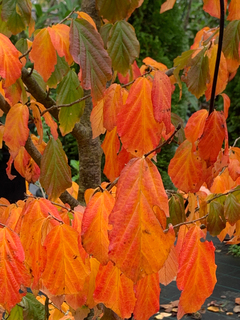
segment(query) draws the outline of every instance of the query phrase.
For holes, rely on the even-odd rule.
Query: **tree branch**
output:
[[[216,60],[214,75],[212,87],[211,97],[209,111],[209,116],[214,110],[214,104],[216,89],[218,75],[220,62],[222,48],[224,29],[224,0],[220,0],[220,28],[219,35],[218,48]]]
[[[75,7],[66,17],[56,24],[61,24],[67,20],[67,19],[71,17],[71,16],[75,11],[77,7]]]

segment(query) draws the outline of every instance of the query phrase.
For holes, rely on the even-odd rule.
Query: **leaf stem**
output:
[[[19,55],[19,60],[20,60],[24,57],[28,55],[32,49],[32,47],[30,47],[25,53],[20,56]]]
[[[220,0],[220,28],[219,35],[218,48],[216,61],[214,75],[212,87],[211,97],[209,111],[209,116],[214,110],[214,103],[216,90],[217,82],[218,75],[220,62],[221,56],[223,39],[224,29],[224,0]]]
[[[175,130],[169,138],[161,144],[160,144],[155,148],[144,155],[144,157],[147,157],[148,156],[159,149],[160,149],[164,146],[168,144],[172,141],[173,138],[176,134],[181,128],[181,124],[179,123]]]
[[[77,7],[75,7],[66,17],[56,24],[62,24],[64,22],[69,18],[70,18],[70,17],[75,11]]]

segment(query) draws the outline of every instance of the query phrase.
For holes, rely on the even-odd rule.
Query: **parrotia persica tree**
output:
[[[172,70],[147,56],[140,68],[136,63],[140,48],[135,32],[127,20],[134,10],[142,4],[143,0],[112,0],[82,1],[81,11],[71,13],[63,21],[35,31],[30,0],[3,0],[1,4],[0,43],[0,108],[7,118],[0,126],[0,142],[4,141],[10,152],[7,171],[11,180],[11,163],[26,180],[34,183],[39,180],[48,197],[39,199],[29,195],[26,200],[11,204],[5,199],[0,198],[0,304],[3,317],[23,319],[84,319],[90,312],[96,317],[111,318],[128,318],[132,315],[137,320],[146,320],[159,310],[160,283],[166,285],[175,279],[181,294],[178,307],[178,320],[186,313],[196,312],[212,292],[216,282],[216,269],[213,243],[206,240],[206,231],[222,240],[229,234],[232,244],[240,243],[240,148],[229,145],[226,121],[231,99],[223,92],[227,84],[235,75],[240,63],[240,0],[234,0],[203,0],[203,10],[220,19],[220,25],[211,30],[208,26],[198,32],[192,47],[174,60]],[[192,115],[184,128],[179,125],[181,119],[171,113],[171,96],[176,86],[181,87],[181,81],[185,82],[190,92],[198,98],[204,95],[210,103],[209,110],[199,110]],[[78,143],[80,167],[79,190],[72,181],[67,159],[58,136],[60,131],[62,136],[72,134]],[[170,142],[179,144],[167,171],[178,191],[165,191],[154,157]],[[110,183],[100,183],[102,150],[105,155],[104,172]],[[8,39],[12,35],[17,35],[24,30],[30,35],[28,39],[19,38],[15,45]],[[43,142],[43,118],[50,129],[48,143]],[[214,110],[214,97],[221,94],[223,110]],[[161,7],[162,14],[174,5],[175,0],[167,0]],[[37,135],[30,134],[28,124],[35,123]],[[106,134],[101,144],[99,134]],[[33,68],[26,69],[25,65],[30,62]],[[54,88],[56,100],[50,98]],[[227,16],[227,25],[224,31],[224,20]]]

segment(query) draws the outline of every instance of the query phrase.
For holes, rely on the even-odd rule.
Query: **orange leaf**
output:
[[[134,287],[136,294],[137,301],[136,302],[134,310],[134,319],[139,320],[144,320],[148,319],[154,314],[158,312],[159,308],[159,302],[160,290],[158,274],[154,273],[155,274],[148,275],[143,278],[137,282],[137,283]]]
[[[177,275],[178,267],[178,257],[176,247],[172,246],[171,250],[165,263],[158,273],[159,277],[159,282],[166,286],[167,285],[174,280],[174,279]]]
[[[28,137],[29,133],[28,124],[29,115],[29,111],[26,105],[23,105],[19,103],[10,108],[6,118],[4,134],[3,138],[6,144],[9,148],[13,157],[14,158],[17,154],[21,146],[24,146]]]
[[[231,0],[230,4],[229,5],[229,9],[228,7],[229,14],[227,18],[227,20],[233,21],[234,20],[240,20],[240,2],[237,0]]]
[[[103,143],[102,146],[103,151],[105,155],[105,160],[104,173],[110,181],[114,181],[119,175],[120,174],[119,163],[118,153],[120,148],[120,142],[117,133],[117,127],[115,127],[111,132],[107,132]]]
[[[160,14],[173,8],[174,4],[175,4],[176,0],[167,0],[161,5]]]
[[[203,10],[208,13],[212,16],[220,19],[220,1],[218,0],[203,0],[204,3]],[[227,1],[228,0],[224,0],[224,7],[225,13],[226,15]]]
[[[220,150],[221,150],[222,145],[225,135],[226,120],[225,119],[222,113],[215,110],[214,110],[207,119],[205,125],[203,133],[198,145],[199,153],[199,154],[202,159],[210,162],[210,164],[216,161]]]
[[[215,69],[215,65],[218,47],[217,43],[216,45],[212,46],[210,50],[206,51],[209,59],[209,81],[207,85],[207,89],[205,93],[207,102],[209,99],[210,101],[212,88],[214,73]],[[221,57],[217,82],[216,91],[215,95],[217,96],[219,94],[223,91],[224,91],[228,82],[229,73],[227,69],[227,63],[223,53],[221,53]]]
[[[208,115],[208,111],[204,109],[200,110],[198,110],[198,111],[192,114],[192,115],[189,119],[184,130],[186,138],[191,142],[193,143],[197,141],[202,135],[204,129],[205,123],[206,120]]]
[[[46,267],[42,275],[43,283],[50,292],[55,295],[68,294],[73,294],[83,289],[84,283],[89,272],[88,268],[84,264],[80,255],[78,247],[78,232],[68,225],[61,224],[53,228],[47,236],[44,243],[47,253],[47,260]]]
[[[194,39],[194,42],[190,48],[190,49],[194,50],[192,49],[199,49],[201,46],[203,41],[211,35],[211,32],[209,35],[208,32],[210,29],[209,27],[205,27],[203,28],[199,31],[197,33]]]
[[[188,192],[197,192],[203,183],[203,178],[202,174],[204,166],[203,162],[201,160],[198,156],[192,149],[192,143],[187,140],[185,140],[178,148],[174,156],[171,160],[168,169],[169,176],[171,177],[172,181],[176,187],[183,191]]]
[[[81,12],[79,11],[75,12],[78,14],[78,18],[82,19],[80,18],[82,18],[88,21],[95,29],[97,32],[97,28],[95,23],[93,19],[86,13],[81,11]]]
[[[64,56],[69,65],[71,65],[73,61],[73,59],[69,51],[69,46],[70,42],[69,41],[69,37],[70,27],[66,25],[62,24],[59,24],[55,25],[50,26],[52,27],[47,27],[47,31],[48,31],[53,45],[59,56],[62,57]]]
[[[39,31],[35,37],[35,38],[32,44],[32,49],[29,55],[31,61],[34,62],[34,67],[37,72],[42,76],[44,81],[47,82],[55,68],[53,67],[56,65],[57,61],[57,56],[56,51],[52,43],[51,38],[48,31],[48,28],[44,28]]]
[[[184,314],[196,312],[200,309],[206,298],[212,294],[216,281],[216,266],[214,253],[215,249],[212,242],[206,241],[202,243],[200,239],[205,236],[203,232],[198,226],[193,226],[187,233],[183,243],[182,249],[179,256],[179,269],[177,277],[177,286],[182,292],[179,302],[177,318],[180,319]]]
[[[126,100],[126,96],[129,93],[118,84],[113,84],[105,91],[104,96],[103,117],[103,126],[109,131],[113,130],[117,123],[117,115],[121,109],[124,102],[125,104]],[[125,101],[122,100],[124,99]]]
[[[17,303],[21,301],[23,294],[19,293],[20,287],[22,285],[28,286],[30,279],[24,264],[24,253],[23,248],[18,235],[10,229],[6,227],[0,229],[0,244],[1,242],[0,251],[1,262],[0,267],[0,304],[9,312]]]
[[[96,282],[96,288],[94,292],[94,300],[98,303],[104,303],[106,307],[110,308],[122,318],[129,318],[133,311],[135,303],[136,298],[133,289],[133,282],[129,279],[128,279],[110,260],[106,266],[100,265],[99,271],[97,275]]]
[[[0,76],[5,79],[5,87],[8,87],[16,82],[16,81],[21,75],[22,64],[19,60],[19,55],[21,54],[15,47],[7,37],[1,33],[0,34],[0,45],[1,49],[0,56]]]
[[[108,255],[109,240],[108,237],[108,217],[114,205],[115,200],[112,195],[107,191],[95,193],[94,195],[90,200],[87,206],[83,216],[82,227],[82,238],[83,246],[87,252],[95,258],[102,264],[107,264],[108,260],[109,260]]]
[[[154,118],[153,113],[153,109],[151,99],[151,83],[148,79],[144,78],[138,78],[132,86],[129,93],[126,103],[119,112],[117,122],[117,129],[123,145],[126,150],[130,152],[134,155],[139,157],[150,151],[155,148],[158,144],[160,139],[161,134],[160,129],[160,124],[158,124]]]
[[[121,173],[118,183],[115,205],[111,214],[109,222],[114,225],[109,234],[110,243],[109,250],[109,257],[127,276],[135,282],[145,275],[158,272],[165,262],[175,238],[174,231],[170,230],[167,234],[163,233],[161,223],[164,217],[168,216],[168,200],[162,182],[161,177],[155,165],[149,159],[141,158],[134,158],[128,163]],[[152,210],[158,206],[158,210]]]
[[[166,134],[168,134],[171,130],[171,99],[172,87],[171,82],[169,78],[164,72],[160,71],[156,71],[154,75],[153,85],[152,90],[152,95],[153,111],[156,121],[164,123],[166,128]]]
[[[223,93],[220,95],[223,97],[224,105],[224,115],[226,120],[228,117],[228,112],[230,107],[230,103],[231,103],[230,99],[227,94]]]
[[[92,110],[90,118],[92,129],[92,138],[94,139],[100,135],[100,134],[104,134],[106,130],[103,125],[103,109],[104,101],[103,99],[99,101],[98,101],[96,105]]]
[[[43,127],[40,113],[39,109],[35,103],[31,103],[30,106],[31,111],[32,109],[32,115],[34,118],[34,123],[37,129],[38,135],[40,136],[39,143],[41,143],[43,138]]]
[[[45,112],[43,116],[48,126],[50,127],[51,133],[53,136],[56,141],[58,137],[57,127],[57,124],[53,119],[49,112]],[[34,103],[39,107],[39,108],[41,112],[45,111],[46,109],[41,103],[37,102]]]

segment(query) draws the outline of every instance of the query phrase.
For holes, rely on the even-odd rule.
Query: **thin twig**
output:
[[[181,128],[181,124],[179,123],[172,135],[163,143],[159,145],[155,148],[144,155],[144,157],[147,157],[148,156],[159,149],[160,149],[164,146],[168,144],[172,141],[173,138],[176,134]]]
[[[20,56],[19,55],[19,60],[20,60],[24,57],[28,55],[32,49],[32,47],[30,47],[25,53]]]
[[[67,20],[69,17],[70,19],[70,17],[75,11],[77,7],[75,7],[64,19],[57,23],[57,24],[61,24]]]
[[[150,67],[150,70],[149,70],[135,79],[133,80],[128,83],[121,86],[123,88],[125,88],[134,83],[137,79],[145,76],[149,74],[153,71],[152,67]]]
[[[0,226],[5,227],[3,228],[8,227],[4,224],[0,223]]]
[[[74,209],[73,211],[72,209],[65,206],[61,204],[51,201],[50,201],[53,205],[58,206],[62,208],[67,210],[69,212],[74,213]]]
[[[107,191],[111,191],[112,188],[118,183],[119,177],[117,177],[113,182],[108,185],[106,189]]]
[[[0,204],[0,207],[8,207],[8,205],[4,204]]]
[[[41,113],[41,115],[42,117],[45,113],[50,111],[54,109],[59,109],[65,107],[70,107],[74,105],[91,97],[90,93],[89,95],[87,95],[79,99],[78,99],[75,101],[68,104],[57,105],[53,105],[53,106],[45,110]]]
[[[232,147],[235,147],[237,143],[240,139],[240,137],[237,138],[237,140],[236,138]]]
[[[52,215],[50,212],[48,212],[49,216],[50,216],[55,220],[59,222],[61,224],[65,223],[61,220]]]

